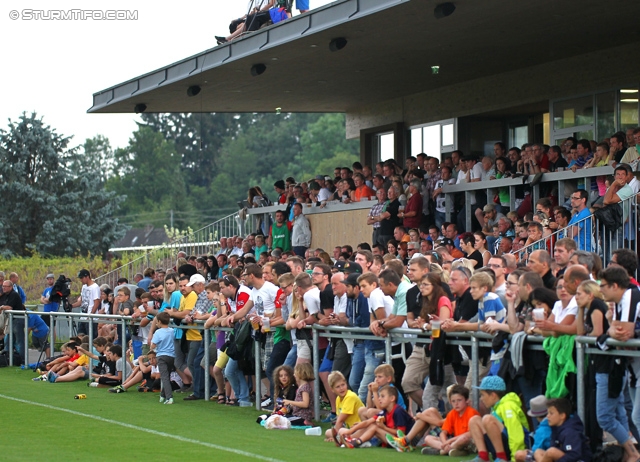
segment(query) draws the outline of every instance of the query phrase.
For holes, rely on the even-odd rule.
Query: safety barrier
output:
[[[385,338],[375,337],[368,328],[333,326],[314,326],[309,327],[312,331],[313,366],[316,379],[314,383],[314,411],[317,418],[320,414],[320,382],[318,373],[322,359],[319,355],[319,341],[320,337],[356,340],[383,340],[385,344],[385,363],[392,364],[392,343],[431,343],[431,333],[416,329],[406,329],[398,328],[390,330]],[[585,356],[591,354],[612,356],[640,357],[640,340],[631,340],[623,342],[608,338],[607,344],[612,347],[623,347],[624,349],[603,351],[588,345],[595,345],[596,337],[575,336],[575,345],[577,388],[577,411],[583,422],[585,417]],[[447,345],[471,346],[470,367],[473,388],[478,385],[479,365],[479,347],[491,347],[492,335],[482,332],[454,332],[455,338],[447,338]],[[52,312],[50,320],[50,334],[53,329],[54,320],[60,318],[107,320],[120,325],[119,338],[126,338],[126,327],[133,324],[133,318],[128,316],[108,315],[88,315],[84,313],[68,313]],[[194,329],[202,331],[204,346],[204,363],[205,377],[209,377],[210,358],[208,345],[216,337],[210,332],[232,331],[231,328],[214,327],[205,329],[203,320],[190,325],[170,326],[182,330]],[[260,411],[260,344],[254,341],[256,393],[255,406]],[[543,337],[528,335],[525,345],[526,350],[542,350]],[[6,311],[9,317],[9,328],[12,333],[13,317],[24,318],[25,314],[33,315],[38,313],[26,311]],[[471,388],[471,399],[474,407],[478,409],[479,401],[478,389]],[[210,380],[205,380],[205,401],[210,397]],[[28,329],[25,321],[24,337],[25,345],[28,345]],[[93,339],[93,324],[88,322],[89,338]],[[13,336],[10,336],[9,351],[13,350]],[[13,358],[10,354],[10,365],[13,366]],[[53,344],[52,334],[49,342]]]

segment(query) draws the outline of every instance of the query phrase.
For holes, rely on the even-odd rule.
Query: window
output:
[[[453,119],[416,127],[412,127],[410,131],[411,147],[410,152],[412,156],[423,153],[436,158],[442,161],[442,154],[450,152],[456,149],[456,124],[455,119]]]

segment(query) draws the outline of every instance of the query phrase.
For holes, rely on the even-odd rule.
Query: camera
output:
[[[68,301],[68,296],[70,295],[71,291],[70,287],[71,283],[71,279],[61,274],[53,286],[50,294],[49,299],[52,302],[60,302],[65,312],[70,312],[72,309]]]

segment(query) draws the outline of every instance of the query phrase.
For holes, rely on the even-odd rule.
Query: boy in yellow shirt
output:
[[[349,428],[361,421],[358,410],[365,406],[356,393],[348,389],[347,381],[341,372],[335,371],[330,374],[328,378],[329,385],[333,392],[337,395],[336,402],[337,420],[333,427],[329,428],[326,433],[326,441],[334,441],[339,448],[340,444],[336,438],[336,436],[341,427]]]

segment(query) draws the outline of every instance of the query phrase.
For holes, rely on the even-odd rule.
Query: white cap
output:
[[[410,260],[412,260],[419,257],[423,257],[425,256],[421,253],[416,252],[418,253],[413,254]]]
[[[186,285],[188,286],[192,286],[197,283],[205,283],[206,281],[204,277],[200,274],[195,274],[193,275],[192,275],[188,284]]]

